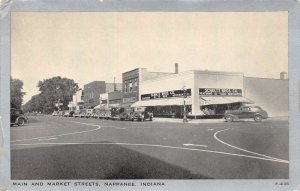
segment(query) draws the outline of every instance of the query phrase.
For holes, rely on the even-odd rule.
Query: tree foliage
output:
[[[11,108],[15,108],[20,109],[23,101],[23,97],[25,94],[26,93],[22,91],[23,89],[23,83],[22,81],[18,79],[13,79],[11,76],[10,87],[10,92],[11,98],[10,102]]]
[[[32,97],[24,106],[24,110],[27,111],[34,111],[46,113],[50,113],[58,109],[55,104],[61,103],[61,109],[67,109],[68,103],[73,100],[72,99],[73,94],[78,90],[78,84],[74,82],[74,80],[73,79],[63,78],[59,76],[48,79],[44,79],[43,81],[39,81],[37,85],[39,89],[40,93]]]

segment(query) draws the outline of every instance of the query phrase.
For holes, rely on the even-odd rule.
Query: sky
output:
[[[32,96],[39,93],[37,86],[38,81],[56,76],[60,76],[74,79],[81,88],[85,84],[96,80],[110,82],[116,77],[116,82],[122,83],[122,73],[140,67],[146,68],[150,71],[167,72],[174,72],[174,64],[179,63],[179,71],[194,70],[205,70],[239,72],[243,72],[245,76],[268,78],[279,78],[279,72],[288,71],[288,12],[238,12],[234,13],[226,12],[110,12],[71,12],[67,13],[59,12],[13,12],[11,18],[11,73],[13,78],[21,79],[24,83],[23,89],[26,93],[24,103],[28,101]]]

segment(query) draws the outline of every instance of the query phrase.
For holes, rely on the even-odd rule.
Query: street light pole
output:
[[[187,96],[185,87],[183,88],[184,94],[184,101],[183,99],[184,103],[183,114],[183,122],[188,122],[186,114],[186,100],[185,99]]]

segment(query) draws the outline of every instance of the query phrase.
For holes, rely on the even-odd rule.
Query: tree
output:
[[[37,86],[39,89],[40,93],[32,97],[31,100],[24,105],[24,110],[29,111],[37,111],[45,113],[50,113],[57,109],[56,104],[60,103],[62,104],[61,109],[65,109],[68,107],[68,103],[73,100],[72,99],[73,94],[78,90],[78,84],[73,81],[75,80],[66,78],[62,78],[59,76],[55,77],[54,77],[47,79],[42,80],[44,81],[39,81]]]
[[[25,94],[26,93],[22,91],[23,89],[23,83],[22,81],[18,79],[13,79],[11,76],[10,86],[11,104],[11,108],[15,108],[20,109],[23,101],[23,97]]]

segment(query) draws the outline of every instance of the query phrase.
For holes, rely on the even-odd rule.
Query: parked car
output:
[[[80,118],[82,118],[86,117],[86,111],[87,110],[84,109],[80,110],[79,115]]]
[[[103,108],[101,109],[100,110],[100,114],[99,118],[102,119],[110,119],[111,117],[111,109],[109,108]]]
[[[58,111],[53,111],[52,116],[58,116]]]
[[[260,122],[264,119],[268,118],[268,113],[260,107],[258,106],[241,106],[239,109],[235,110],[227,110],[226,109],[224,119],[225,117],[226,122],[231,122],[235,120],[251,118],[255,120],[253,121]]]
[[[93,109],[85,109],[85,116],[84,117],[88,118],[93,117]]]
[[[73,117],[77,118],[75,117],[81,117],[80,111],[82,110],[75,110],[73,114]]]
[[[132,116],[133,110],[133,108],[127,107],[121,107],[120,110],[119,118],[121,121],[126,120],[131,120],[131,121],[133,120]]]
[[[132,120],[131,115],[133,111],[133,109],[129,107],[113,107],[115,108],[111,108],[111,119],[116,120],[122,120],[120,121],[127,120]]]
[[[58,116],[60,117],[64,116],[64,111],[60,110],[62,111],[58,111]]]
[[[143,121],[147,120],[152,121],[153,117],[153,113],[146,108],[148,107],[137,107],[133,108],[134,113],[131,113],[131,117],[130,117],[133,121],[135,120],[139,121]]]
[[[72,117],[74,113],[74,111],[71,111],[68,110],[64,111],[64,112],[63,116],[66,117]]]
[[[10,113],[10,120],[11,126],[14,125],[22,126],[29,121],[28,120],[28,119],[26,115],[24,115],[23,111],[19,109],[11,108]]]
[[[92,117],[96,119],[98,119],[100,116],[100,108],[97,108],[93,110],[93,114]]]

